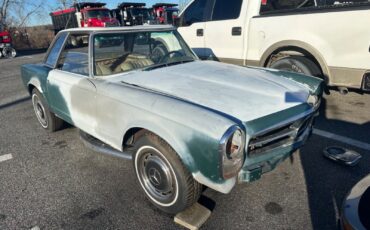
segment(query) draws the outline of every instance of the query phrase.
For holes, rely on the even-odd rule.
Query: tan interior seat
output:
[[[140,69],[154,64],[152,60],[143,55],[136,55],[130,54],[122,64],[117,67],[114,71],[115,73],[125,72],[136,69]]]
[[[131,54],[129,55],[128,55],[126,59],[113,70],[112,69],[112,65],[114,62],[114,60],[104,61],[97,61],[96,64],[96,74],[99,76],[104,76],[119,73],[125,72],[137,69],[140,69],[154,64],[152,60],[143,55]]]
[[[105,62],[96,62],[96,74],[99,76],[103,76],[112,74],[113,72]]]

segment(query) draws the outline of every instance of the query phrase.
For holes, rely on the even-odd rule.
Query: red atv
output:
[[[0,58],[3,57],[10,58],[14,58],[16,55],[17,54],[15,49],[12,47],[11,42],[11,37],[9,33],[10,32],[4,31],[0,31]]]

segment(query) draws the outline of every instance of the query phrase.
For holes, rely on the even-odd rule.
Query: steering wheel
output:
[[[167,53],[160,59],[159,63],[163,63],[163,61],[169,58],[172,54],[174,55],[183,56],[183,54],[181,52],[177,51],[171,51]]]

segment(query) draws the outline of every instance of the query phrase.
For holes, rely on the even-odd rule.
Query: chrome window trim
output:
[[[180,34],[175,27],[164,28],[160,28],[152,29],[150,27],[147,29],[142,29],[138,30],[138,29],[117,30],[99,31],[95,31],[91,32],[90,37],[90,44],[89,52],[91,52],[90,59],[91,57],[90,69],[91,67],[90,77],[97,79],[105,78],[106,77],[110,77],[118,74],[129,73],[134,71],[138,71],[138,69],[135,69],[125,72],[113,74],[101,76],[95,75],[94,70],[95,59],[94,46],[93,41],[94,43],[94,38],[96,35],[103,34],[120,34],[131,33],[152,32],[169,32],[174,31],[179,38],[194,56],[194,61],[199,60],[198,56],[194,53],[194,52],[188,45]]]
[[[72,74],[78,76],[82,78],[90,78],[90,72],[91,72],[89,67],[90,65],[90,55],[91,57],[90,50],[90,42],[88,45],[88,69],[89,73],[88,75],[84,75],[71,72],[62,70],[61,69],[57,69],[56,66],[59,61],[61,57],[62,51],[64,51],[67,41],[70,35],[77,35],[79,34],[84,35],[88,35],[89,37],[89,43],[90,41],[91,33],[88,31],[77,31],[75,32],[67,32],[67,34],[66,38],[58,55],[58,58],[56,63],[52,69],[57,70],[64,73]]]
[[[60,32],[62,33],[58,33],[57,37],[54,39],[47,52],[44,58],[43,63],[46,66],[52,69],[55,69],[58,62],[60,58],[61,53],[65,46],[65,45],[70,33],[68,32]],[[65,34],[67,36],[65,37],[60,50],[59,51],[57,55],[57,60],[54,65],[50,65],[46,63],[51,51],[53,48],[56,42],[59,38],[61,36]]]

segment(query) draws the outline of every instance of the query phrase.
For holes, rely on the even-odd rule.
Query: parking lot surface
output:
[[[78,129],[69,127],[55,133],[48,133],[42,129],[34,115],[30,98],[23,86],[20,77],[20,64],[41,62],[44,54],[21,56],[14,59],[0,59],[0,229],[29,229],[36,227],[43,229],[176,229],[181,228],[173,222],[173,217],[159,212],[146,199],[137,182],[133,171],[132,162],[96,153],[86,148],[79,139]],[[342,202],[350,188],[363,177],[370,173],[370,94],[363,95],[351,92],[345,97],[333,91],[323,99],[321,113],[317,120],[315,133],[303,148],[282,164],[274,171],[263,176],[261,180],[248,184],[239,185],[227,196],[208,189],[204,192],[201,202],[213,209],[212,216],[201,229],[336,229]],[[328,160],[322,156],[322,149],[332,145],[343,146],[361,153],[363,157],[356,167],[347,167]]]

